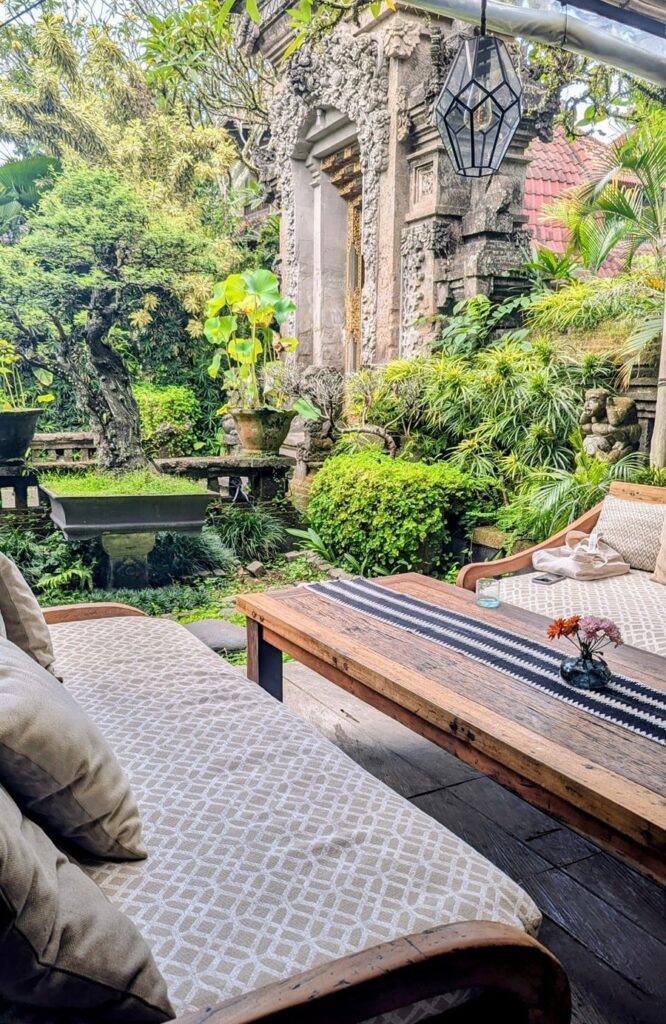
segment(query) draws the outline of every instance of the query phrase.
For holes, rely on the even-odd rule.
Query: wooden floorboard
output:
[[[299,664],[285,665],[285,702],[366,769],[475,847],[528,890],[545,914],[541,939],[558,955],[566,967],[573,988],[574,1024],[663,1024],[666,1020],[666,890],[601,851],[594,845],[450,755]]]

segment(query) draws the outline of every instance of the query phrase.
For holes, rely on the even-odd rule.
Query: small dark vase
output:
[[[600,657],[587,657],[580,656],[564,658],[560,666],[560,674],[565,681],[577,688],[596,691],[605,689],[611,678],[611,672],[606,662]]]

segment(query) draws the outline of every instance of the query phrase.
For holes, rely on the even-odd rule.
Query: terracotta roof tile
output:
[[[526,177],[524,207],[528,217],[528,227],[537,245],[547,245],[560,254],[566,250],[568,241],[566,229],[560,225],[542,222],[542,210],[568,189],[581,184],[592,176],[599,166],[606,150],[605,144],[590,136],[570,142],[566,137],[562,128],[556,127],[552,142],[546,143],[534,139],[526,153],[531,160]]]

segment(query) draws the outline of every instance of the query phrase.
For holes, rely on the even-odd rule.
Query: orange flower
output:
[[[566,619],[560,618],[556,619],[548,628],[547,633],[548,637],[552,639],[556,639],[570,636],[576,632],[580,621],[580,616],[575,615]]]

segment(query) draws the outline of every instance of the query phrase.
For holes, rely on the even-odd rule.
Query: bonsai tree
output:
[[[223,368],[222,380],[228,400],[220,412],[250,412],[265,409],[295,412],[307,419],[317,419],[319,414],[315,407],[304,397],[294,398],[267,372],[269,365],[283,353],[295,352],[299,341],[293,336],[282,336],[279,331],[296,307],[291,299],[280,295],[278,278],[274,273],[262,268],[249,272],[231,275],[214,286],[213,296],[206,305],[205,337],[216,348],[208,372],[215,380]]]
[[[10,338],[27,361],[38,370],[51,371],[68,382],[94,433],[100,467],[111,469],[143,468],[149,463],[141,447],[140,411],[131,389],[126,353],[137,345],[159,307],[180,311],[184,330],[189,310],[197,307],[197,295],[206,284],[202,274],[214,273],[221,261],[215,246],[187,215],[155,209],[146,194],[116,171],[67,165],[42,198],[38,210],[29,217],[29,229],[14,246],[0,246],[0,332]]]

